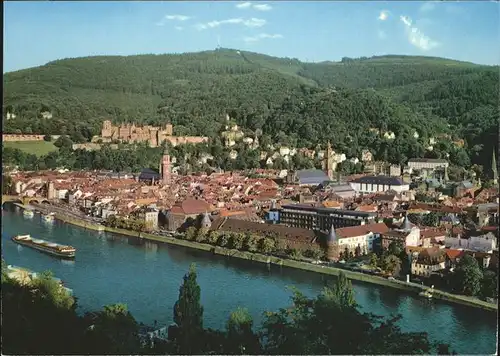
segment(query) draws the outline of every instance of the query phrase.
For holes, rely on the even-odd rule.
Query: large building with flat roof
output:
[[[353,190],[354,190],[358,193],[373,193],[386,192],[390,190],[394,191],[398,193],[406,192],[410,190],[410,186],[406,183],[399,177],[395,177],[379,175],[380,176],[365,176],[354,180],[349,183]]]
[[[287,226],[307,229],[317,231],[328,231],[332,225],[336,228],[351,226],[356,226],[375,222],[376,213],[346,210],[318,207],[302,204],[295,204],[293,205],[283,205],[279,212],[279,223]]]

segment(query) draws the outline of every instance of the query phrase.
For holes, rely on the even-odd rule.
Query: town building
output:
[[[349,254],[356,255],[356,253],[363,255],[372,252],[375,246],[380,240],[381,236],[389,231],[389,229],[385,223],[374,223],[365,225],[352,226],[336,229],[335,232],[340,252],[344,252],[347,250]],[[332,233],[330,229],[330,234]]]
[[[236,219],[232,217],[217,217],[213,222],[210,230],[215,231],[249,234],[254,234],[260,237],[274,237],[282,241],[284,246],[301,250],[305,250],[319,246],[316,244],[317,237],[315,232],[307,229],[297,228],[280,225],[275,225],[243,220]]]
[[[149,231],[153,231],[158,229],[158,222],[159,212],[156,208],[152,207],[145,207],[147,208],[142,208],[136,211],[135,214],[136,218],[141,221],[144,221],[144,225],[146,230]]]
[[[445,237],[444,245],[445,243],[446,248],[455,249],[460,249],[476,251],[481,252],[488,252],[490,253],[498,248],[497,243],[497,239],[493,233],[489,232],[485,233],[481,231],[474,232],[470,231],[463,235],[459,234],[455,235],[449,234]]]
[[[419,252],[413,252],[411,256],[411,273],[416,276],[426,277],[430,277],[432,273],[440,271],[445,269],[446,265],[446,255],[444,250],[439,248],[431,248],[423,249]]]
[[[420,158],[413,158],[408,161],[408,166],[413,170],[435,170],[439,168],[448,168],[449,164],[447,160],[442,159]]]
[[[181,202],[173,206],[167,213],[167,229],[171,231],[175,231],[182,227],[187,227],[196,225],[197,220],[201,215],[212,210],[209,204],[204,200],[188,198]]]
[[[449,164],[447,160],[442,159],[420,158],[413,158],[408,161],[408,166],[410,171],[419,170],[421,177],[426,177],[430,176],[437,170],[444,171],[444,178],[447,182],[448,178],[448,174],[447,176]]]
[[[359,212],[355,211],[316,207],[304,204],[296,204],[292,205],[282,205],[279,214],[279,223],[287,226],[301,228],[318,231],[327,231],[332,225],[336,228],[366,224],[374,222],[376,215],[375,213]]]
[[[350,182],[349,183],[353,190],[359,193],[379,193],[386,192],[390,190],[399,193],[406,192],[410,190],[410,185],[404,182],[401,178],[397,177],[385,176],[379,175],[381,176],[366,176],[355,179]]]
[[[420,229],[415,225],[410,222],[406,215],[402,224],[398,227],[390,230],[382,234],[382,248],[387,249],[390,244],[394,242],[400,246],[404,247],[413,246],[419,246],[421,242]]]
[[[289,171],[286,180],[286,182],[290,184],[297,184],[301,186],[317,186],[331,179],[328,176],[324,171],[316,169],[305,169],[307,170]]]

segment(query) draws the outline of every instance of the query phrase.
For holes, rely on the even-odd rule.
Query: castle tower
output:
[[[325,165],[327,173],[328,176],[330,180],[333,180],[333,171],[334,173],[332,158],[332,148],[330,142],[331,141],[328,141],[324,159],[325,159]]]
[[[208,213],[209,212],[205,212],[202,219],[200,228],[203,229],[208,230],[211,226],[212,222]]]
[[[333,223],[328,234],[326,244],[327,242],[327,255],[329,260],[332,261],[338,261],[340,256],[339,251],[340,253],[339,248],[338,241],[335,230]]]
[[[162,170],[161,168],[162,179],[163,185],[169,185],[171,182],[171,164],[170,157],[167,146],[165,146],[165,148],[162,159]]]

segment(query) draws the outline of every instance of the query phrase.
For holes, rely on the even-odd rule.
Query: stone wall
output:
[[[10,142],[29,141],[43,141],[44,135],[35,135],[15,134],[3,134],[2,137],[2,141],[5,142]]]

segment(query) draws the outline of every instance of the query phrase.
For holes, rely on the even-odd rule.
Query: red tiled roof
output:
[[[376,223],[372,224],[347,227],[336,229],[336,234],[340,237],[347,238],[361,236],[369,234],[370,232],[375,233],[382,234],[386,233],[390,230],[385,223]]]
[[[446,253],[447,257],[451,260],[455,260],[456,258],[461,257],[464,253],[465,252],[461,250],[451,249],[446,249]]]

